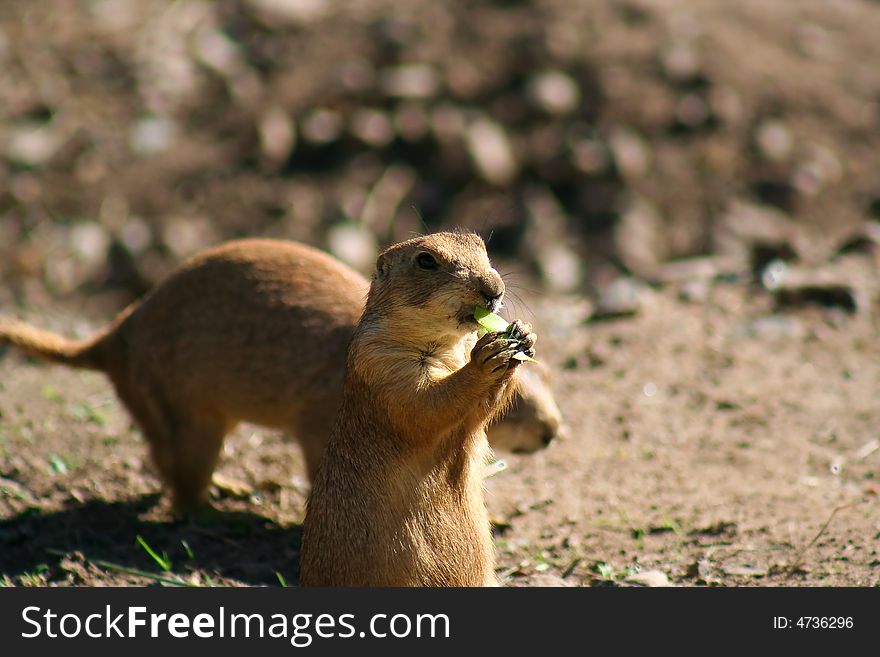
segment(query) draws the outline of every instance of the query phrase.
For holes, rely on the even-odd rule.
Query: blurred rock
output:
[[[88,268],[95,268],[102,263],[110,241],[109,237],[104,228],[96,222],[82,222],[73,226],[70,233],[70,242],[74,251]]]
[[[375,235],[361,223],[346,222],[335,225],[328,231],[327,242],[329,251],[341,260],[361,272],[369,272],[373,269],[379,250]]]
[[[426,99],[435,96],[439,89],[439,79],[437,73],[433,67],[423,64],[414,64],[385,69],[380,72],[380,85],[385,94],[389,96],[413,99]]]
[[[777,120],[769,120],[763,122],[757,127],[755,135],[755,142],[760,152],[769,160],[779,162],[787,160],[792,152],[794,141],[790,131],[784,122]]]
[[[689,258],[674,260],[663,264],[657,275],[658,280],[665,283],[669,283],[712,280],[724,276],[735,275],[743,271],[747,263],[738,257],[712,256],[698,256]]]
[[[527,189],[524,195],[525,204],[528,211],[528,226],[526,236],[527,243],[544,283],[551,289],[558,292],[572,292],[580,289],[583,281],[584,273],[580,258],[571,245],[572,241],[568,232],[568,219],[558,200],[549,189],[543,186],[535,186]]]
[[[150,226],[142,219],[138,217],[129,217],[125,223],[120,233],[121,241],[128,250],[135,254],[139,254],[143,252],[152,244],[153,238],[152,232]]]
[[[509,139],[503,127],[487,117],[479,117],[468,126],[466,134],[467,147],[478,170],[484,179],[493,184],[503,186],[511,183],[518,173],[518,165]]]
[[[54,123],[45,123],[43,124],[27,124],[13,126],[4,151],[7,158],[13,162],[30,166],[39,166],[48,162],[63,144],[64,138],[59,129]]]
[[[267,23],[271,26],[276,20],[280,20],[296,24],[313,22],[321,18],[333,9],[330,0],[247,0],[248,3],[267,14]]]
[[[394,130],[391,122],[386,114],[380,110],[369,108],[360,108],[353,113],[350,122],[350,129],[353,135],[365,143],[373,147],[380,148],[390,143],[394,138]]]
[[[159,154],[169,149],[175,140],[177,133],[177,128],[175,124],[170,118],[162,116],[150,116],[142,118],[135,123],[131,130],[129,141],[130,147],[136,154],[146,156]]]
[[[170,218],[166,223],[162,232],[163,242],[179,261],[203,249],[217,241],[213,226],[208,218],[201,216],[179,216]]]
[[[624,177],[635,178],[641,177],[647,173],[651,165],[651,153],[648,145],[642,137],[634,129],[621,127],[613,130],[609,137],[609,144],[616,166]]]
[[[635,315],[641,308],[642,287],[632,278],[619,278],[606,285],[601,286],[598,291],[598,297],[595,308],[590,320],[595,321],[625,317]]]
[[[680,286],[677,295],[680,300],[688,303],[701,304],[707,302],[711,293],[711,286],[706,282],[702,280],[690,280]]]
[[[238,44],[220,30],[210,28],[205,26],[198,30],[195,36],[194,45],[197,57],[205,65],[227,79],[231,79],[241,74],[245,65]]]
[[[763,269],[760,277],[761,283],[768,291],[776,291],[783,285],[784,281],[788,274],[789,269],[787,263],[780,259],[773,259]]]
[[[673,586],[664,572],[657,570],[648,570],[632,574],[626,577],[624,581],[629,584],[647,587],[666,587]]]
[[[343,127],[343,121],[341,115],[333,110],[321,108],[311,111],[304,117],[301,127],[303,139],[311,143],[320,145],[330,143],[338,140],[342,133]]]
[[[259,131],[261,155],[273,166],[278,166],[288,159],[295,145],[295,129],[292,119],[286,111],[279,106],[270,106],[265,110],[260,118],[258,127]]]
[[[556,70],[541,72],[529,80],[527,90],[528,96],[542,109],[549,114],[564,115],[573,112],[578,106],[581,100],[580,91],[575,81],[564,72]]]
[[[572,249],[561,243],[552,243],[543,248],[537,255],[537,263],[544,283],[552,290],[559,292],[570,292],[580,289],[583,279],[583,273],[580,259]]]
[[[640,277],[650,280],[655,278],[662,262],[667,257],[668,251],[664,221],[653,205],[640,197],[629,201],[621,214],[621,218],[614,229],[614,242],[621,259],[628,269]]]
[[[723,254],[749,257],[753,262],[756,272],[760,272],[772,258],[795,256],[807,251],[806,239],[797,225],[793,223],[787,215],[778,209],[734,200],[723,215],[717,225],[713,236],[716,250]]]
[[[700,64],[698,56],[692,47],[688,44],[684,42],[677,42],[662,52],[660,60],[663,71],[667,75],[669,79],[675,82],[685,82],[690,80],[697,76],[700,72]]]
[[[410,167],[400,166],[392,166],[386,170],[369,192],[361,214],[362,223],[370,228],[375,235],[382,236],[391,242],[394,232],[393,228],[397,215],[398,208],[413,188],[418,179],[417,174]]]

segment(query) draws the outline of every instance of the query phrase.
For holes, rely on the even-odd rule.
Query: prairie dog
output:
[[[498,585],[494,570],[494,548],[484,498],[482,473],[490,454],[485,427],[509,402],[519,361],[512,356],[519,351],[533,357],[536,337],[527,324],[514,320],[509,336],[490,332],[473,344],[475,305],[497,309],[505,290],[504,282],[490,264],[483,241],[475,234],[460,232],[422,236],[390,247],[379,256],[366,304],[348,350],[343,399],[307,505],[300,559],[300,584],[308,586],[471,586]]]
[[[341,399],[346,348],[363,309],[369,282],[361,275],[325,253],[302,244],[282,240],[248,239],[226,243],[197,254],[143,299],[123,311],[113,323],[88,340],[74,341],[13,320],[0,318],[0,341],[15,345],[31,355],[68,365],[104,371],[146,438],[159,473],[169,487],[178,513],[190,512],[204,500],[225,434],[241,421],[289,431],[302,444],[309,480],[313,480]],[[495,429],[503,446],[514,451],[535,451],[554,438],[559,428],[560,415],[547,386],[537,379],[523,383],[523,394],[516,397],[516,421],[501,420]]]

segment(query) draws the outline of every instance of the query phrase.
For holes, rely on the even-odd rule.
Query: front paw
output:
[[[531,326],[516,319],[504,333],[488,333],[479,340],[471,351],[471,364],[488,377],[499,379],[512,370],[522,362],[520,355],[530,358],[534,357],[535,352],[534,347],[537,337],[531,330]]]
[[[520,320],[513,320],[505,334],[511,346],[515,351],[514,359],[518,363],[523,361],[516,356],[522,355],[529,359],[533,359],[535,355],[535,344],[538,336],[533,332],[530,324],[525,323]]]

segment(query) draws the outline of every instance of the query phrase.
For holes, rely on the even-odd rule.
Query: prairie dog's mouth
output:
[[[499,299],[494,299],[486,303],[471,307],[467,307],[463,312],[465,320],[470,323],[478,323],[474,315],[474,312],[477,307],[482,307],[487,309],[491,313],[498,314],[501,309],[504,308],[504,303]]]
[[[501,298],[496,298],[488,302],[486,306],[489,311],[496,314],[505,306]]]

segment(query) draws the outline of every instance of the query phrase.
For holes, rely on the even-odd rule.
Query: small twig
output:
[[[818,540],[824,533],[837,513],[844,510],[855,507],[867,501],[863,499],[838,506],[833,509],[825,522],[810,542],[799,550],[793,562],[787,569],[788,575],[792,574],[803,565],[803,556]]]

